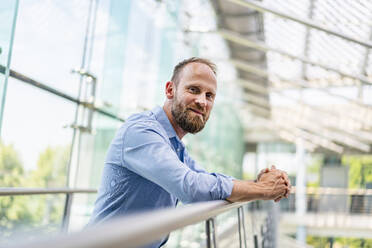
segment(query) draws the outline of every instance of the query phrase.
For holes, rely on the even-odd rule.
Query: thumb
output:
[[[276,169],[275,165],[273,165],[272,164],[271,169]]]

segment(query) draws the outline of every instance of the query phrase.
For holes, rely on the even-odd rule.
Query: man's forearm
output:
[[[279,171],[273,171],[267,173],[261,177],[261,180],[257,181],[249,181],[233,180],[234,185],[231,194],[226,200],[233,202],[249,201],[254,200],[277,200],[285,196],[290,189],[290,187]]]
[[[259,200],[264,198],[265,191],[261,185],[254,181],[247,181],[233,180],[234,184],[231,195],[225,200],[227,200],[231,202],[238,202],[255,200]]]

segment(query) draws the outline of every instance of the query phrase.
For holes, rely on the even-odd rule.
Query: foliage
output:
[[[358,248],[371,248],[372,246],[372,239],[351,238],[334,238],[333,241],[333,247],[339,247]],[[330,247],[331,242],[331,238],[329,237],[328,237],[307,236],[307,241],[306,241],[308,245],[312,245],[315,248],[325,248]]]
[[[26,205],[27,203],[24,198],[15,196],[5,196],[0,198],[0,233],[3,235],[9,235],[10,230],[14,229],[21,225],[25,221],[29,221],[32,219],[32,215],[27,210]],[[24,179],[24,171],[18,154],[15,150],[11,144],[7,146],[0,143],[0,183],[1,187],[15,187],[21,185],[22,179]]]
[[[353,156],[348,155],[350,156],[343,156],[342,160],[342,164],[344,165],[348,165],[349,167],[349,188],[366,188],[366,184],[368,183],[372,183],[372,156],[370,155],[351,155]]]
[[[307,181],[307,186],[310,187],[319,187],[320,170],[320,169],[322,165],[323,161],[321,156],[312,156],[312,159],[309,165],[308,167],[307,165],[307,173],[310,175],[315,175],[317,180]]]
[[[57,229],[61,223],[64,195],[33,195],[31,196],[8,196],[0,197],[0,235],[2,238],[7,237],[17,232],[23,232],[33,230],[37,230],[45,232],[49,232]],[[19,155],[12,145],[8,145],[0,144],[0,183],[1,187],[18,187],[22,186],[43,188],[64,186],[66,182],[66,168],[69,156],[69,147],[47,147],[45,151],[40,154],[37,164],[37,168],[27,173],[24,170]]]

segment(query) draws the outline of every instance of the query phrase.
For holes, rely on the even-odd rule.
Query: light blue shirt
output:
[[[185,146],[176,134],[164,110],[159,106],[152,110],[133,115],[127,120],[117,132],[109,148],[104,166],[102,178],[92,218],[90,223],[99,223],[120,216],[136,212],[177,206],[178,199],[184,203],[225,199],[230,196],[233,186],[232,177],[217,173],[208,173],[189,156]],[[161,241],[149,247],[159,247]]]

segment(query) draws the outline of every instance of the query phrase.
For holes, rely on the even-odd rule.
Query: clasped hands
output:
[[[261,170],[257,177],[255,181],[263,187],[265,191],[264,196],[264,200],[273,200],[278,203],[283,197],[288,198],[291,188],[291,184],[289,179],[287,173],[283,171],[278,169],[273,165],[270,169],[268,168]]]

